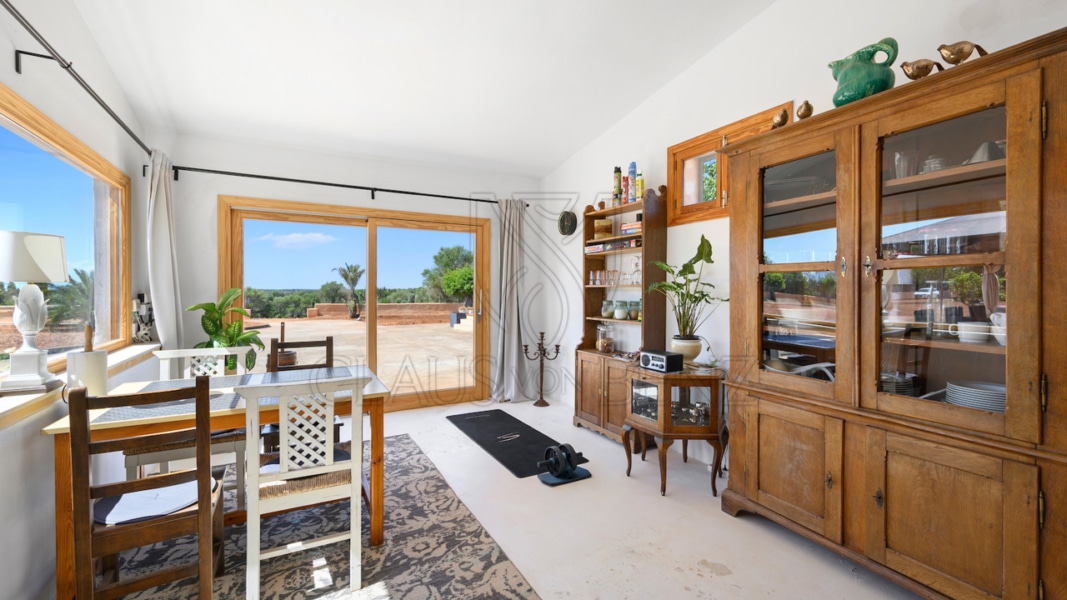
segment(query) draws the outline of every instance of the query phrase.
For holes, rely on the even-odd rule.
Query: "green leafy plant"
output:
[[[655,291],[664,294],[672,309],[678,328],[680,338],[695,339],[697,328],[723,303],[730,299],[712,296],[713,285],[702,280],[704,264],[713,264],[712,247],[709,241],[702,235],[696,254],[678,268],[659,261],[652,261],[652,264],[664,271],[668,277],[666,281],[650,283],[648,292]]]
[[[244,331],[242,319],[235,319],[228,324],[225,323],[226,315],[233,313],[245,317],[251,316],[241,305],[233,306],[241,294],[240,288],[231,288],[222,294],[217,303],[207,302],[188,307],[186,311],[202,310],[201,323],[203,329],[210,339],[196,344],[194,348],[254,346],[261,350],[265,348],[258,331]],[[250,370],[255,366],[257,355],[254,349],[246,353],[245,368]],[[227,362],[227,368],[236,368],[236,356],[230,356]]]

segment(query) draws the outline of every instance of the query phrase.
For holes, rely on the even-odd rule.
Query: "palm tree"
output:
[[[350,309],[350,318],[358,318],[360,314],[359,305],[359,299],[356,292],[356,286],[364,273],[364,269],[359,264],[350,265],[347,263],[342,267],[332,269],[339,274],[349,289],[350,296],[353,303]]]
[[[94,287],[93,273],[75,269],[76,279],[68,276],[68,284],[53,287],[49,293],[49,329],[54,331],[59,324],[65,321],[73,321],[80,325],[88,323],[92,324],[93,313]]]

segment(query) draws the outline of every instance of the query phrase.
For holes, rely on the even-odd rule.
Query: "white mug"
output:
[[[990,319],[993,324],[998,327],[1006,327],[1006,313],[999,313],[995,312],[990,315]]]

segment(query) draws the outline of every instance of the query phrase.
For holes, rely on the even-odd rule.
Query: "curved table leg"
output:
[[[648,444],[647,443],[648,438],[648,434],[638,430],[637,434],[639,437],[641,444],[641,457],[642,461],[645,461]]]
[[[627,425],[623,425],[622,429],[623,431],[622,435],[623,445],[626,453],[627,463],[626,475],[629,476],[631,471],[632,462],[631,453],[631,435],[633,430],[631,426]]]
[[[661,479],[661,496],[665,496],[666,478],[666,462],[668,449],[673,442],[674,441],[668,438],[661,439],[663,440],[657,439],[657,443],[659,444],[659,459]]]
[[[717,478],[721,473],[721,466],[723,455],[723,450],[722,446],[718,440],[708,440],[709,445],[713,446],[714,458],[713,467],[711,473],[711,485],[713,493],[713,497],[717,497]]]

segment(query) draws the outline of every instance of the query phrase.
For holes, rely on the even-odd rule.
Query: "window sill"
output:
[[[0,396],[0,429],[8,427],[50,405],[61,398],[65,385],[45,393],[33,394],[21,394]],[[155,350],[159,349],[159,343],[131,345],[108,353],[108,374],[109,378],[152,357]],[[62,379],[66,377],[66,372],[56,373]]]

